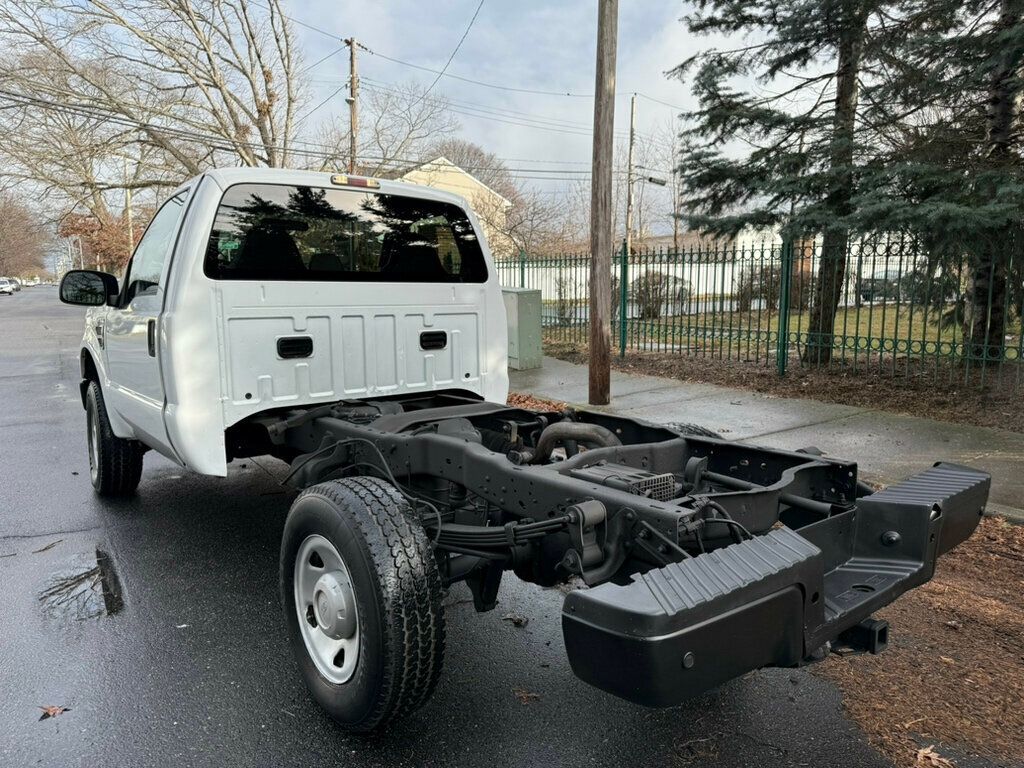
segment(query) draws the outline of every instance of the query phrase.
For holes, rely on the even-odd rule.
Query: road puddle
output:
[[[94,558],[82,557],[79,562],[55,574],[39,597],[45,611],[52,619],[84,621],[116,614],[124,607],[121,585],[112,560],[104,551],[96,549]]]

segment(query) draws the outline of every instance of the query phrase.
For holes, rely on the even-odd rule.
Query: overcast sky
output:
[[[536,0],[485,0],[477,18],[447,72],[452,74],[506,87],[588,95],[593,93],[597,0],[570,0],[555,3]],[[588,170],[593,103],[591,98],[521,93],[486,87],[444,76],[433,89],[451,100],[462,128],[460,135],[507,159],[510,168]],[[480,0],[434,2],[407,0],[293,0],[287,5],[291,16],[335,37],[295,25],[309,64],[339,48],[339,39],[353,35],[374,52],[430,68],[441,70],[462,35]],[[623,0],[620,5],[615,132],[623,136],[628,129],[629,95],[634,91],[681,108],[693,107],[687,86],[664,74],[708,41],[691,37],[679,19],[688,6],[677,0]],[[360,53],[359,75],[376,83],[431,82],[435,76],[364,52]],[[314,67],[309,74],[316,105],[341,86],[348,74],[347,53],[341,52]],[[642,133],[667,124],[680,110],[646,99],[638,100],[638,127]],[[344,93],[340,93],[318,112],[317,119],[348,120]],[[466,113],[482,109],[501,112],[487,118]],[[567,183],[531,181],[546,189],[556,189]],[[500,120],[532,124],[517,126]]]

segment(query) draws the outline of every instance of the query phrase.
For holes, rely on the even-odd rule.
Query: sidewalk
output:
[[[654,422],[695,422],[729,438],[790,450],[814,445],[831,455],[858,462],[863,478],[887,485],[943,460],[985,469],[994,479],[988,511],[1024,520],[1024,435],[1017,432],[947,423],[875,410],[799,399],[777,398],[739,389],[647,376],[637,376],[612,371],[612,403],[605,410]],[[545,356],[542,369],[511,372],[511,390],[587,407],[587,368]]]

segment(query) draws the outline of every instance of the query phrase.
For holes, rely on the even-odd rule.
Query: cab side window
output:
[[[164,265],[175,241],[180,220],[184,211],[187,192],[183,191],[166,201],[153,218],[137,246],[128,267],[124,282],[125,290],[123,304],[127,304],[138,296],[155,294],[157,288],[161,283]]]

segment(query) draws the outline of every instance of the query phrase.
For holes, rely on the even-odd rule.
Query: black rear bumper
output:
[[[942,463],[878,493],[859,499],[856,508],[800,529],[778,528],[753,539],[639,575],[626,585],[607,584],[568,594],[563,607],[563,630],[570,664],[579,678],[625,699],[652,706],[670,706],[756,668],[799,665],[828,643],[847,636],[876,610],[931,578],[937,557],[967,538],[976,528],[988,496],[990,476],[963,466]]]

